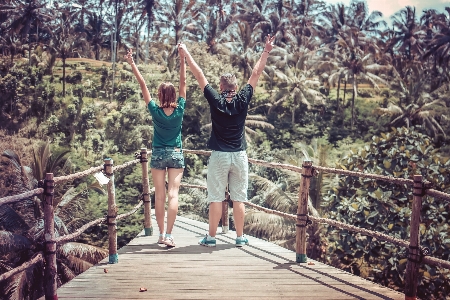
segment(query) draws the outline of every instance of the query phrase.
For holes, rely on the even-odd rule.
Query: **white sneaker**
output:
[[[175,247],[175,244],[173,236],[169,236],[171,237],[166,237],[165,236],[164,241],[163,243],[169,247]]]

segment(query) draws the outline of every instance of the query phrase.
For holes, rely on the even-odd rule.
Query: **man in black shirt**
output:
[[[232,74],[223,74],[220,79],[220,93],[210,86],[202,71],[193,59],[184,44],[179,44],[179,50],[184,51],[185,57],[191,71],[198,82],[210,106],[212,129],[208,145],[212,151],[208,166],[207,184],[209,208],[209,232],[206,237],[199,241],[200,246],[216,247],[215,235],[222,213],[222,203],[227,185],[229,184],[230,197],[233,202],[233,214],[237,237],[236,242],[237,248],[249,243],[243,233],[245,210],[245,203],[247,199],[248,177],[248,160],[246,152],[245,127],[245,121],[247,114],[248,106],[259,78],[263,71],[269,54],[273,47],[274,37],[267,35],[264,51],[256,64],[246,85],[237,93],[236,77]]]

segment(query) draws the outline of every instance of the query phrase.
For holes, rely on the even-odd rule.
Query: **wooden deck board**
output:
[[[107,258],[60,288],[58,294],[58,299],[234,299],[273,299],[277,298],[290,299],[404,299],[404,295],[343,271],[309,259],[314,265],[295,263],[295,253],[266,241],[249,237],[250,246],[238,248],[234,245],[235,233],[217,234],[217,248],[201,247],[197,243],[207,231],[207,224],[178,216],[173,233],[177,247],[170,249],[156,244],[158,236],[144,236],[142,232],[126,246],[119,250],[119,264],[108,264]],[[141,287],[148,288],[147,292],[138,292]],[[106,267],[109,273],[103,273]]]

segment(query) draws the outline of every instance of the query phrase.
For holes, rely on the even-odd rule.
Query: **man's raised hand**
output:
[[[265,46],[264,51],[266,52],[270,52],[273,48],[274,44],[273,43],[275,39],[275,35],[271,37],[269,33],[266,38]]]
[[[131,65],[134,64],[133,55],[132,57],[133,52],[132,54],[132,49],[130,49],[127,51],[127,55],[124,56],[125,60]]]

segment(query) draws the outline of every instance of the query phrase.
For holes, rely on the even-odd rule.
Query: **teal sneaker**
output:
[[[215,239],[211,240],[207,240],[208,235],[205,236],[205,237],[198,242],[198,244],[203,246],[210,247],[216,247],[216,241]]]
[[[245,245],[248,245],[249,244],[248,239],[244,236],[240,237],[237,237],[236,240],[236,247],[241,247]]]

